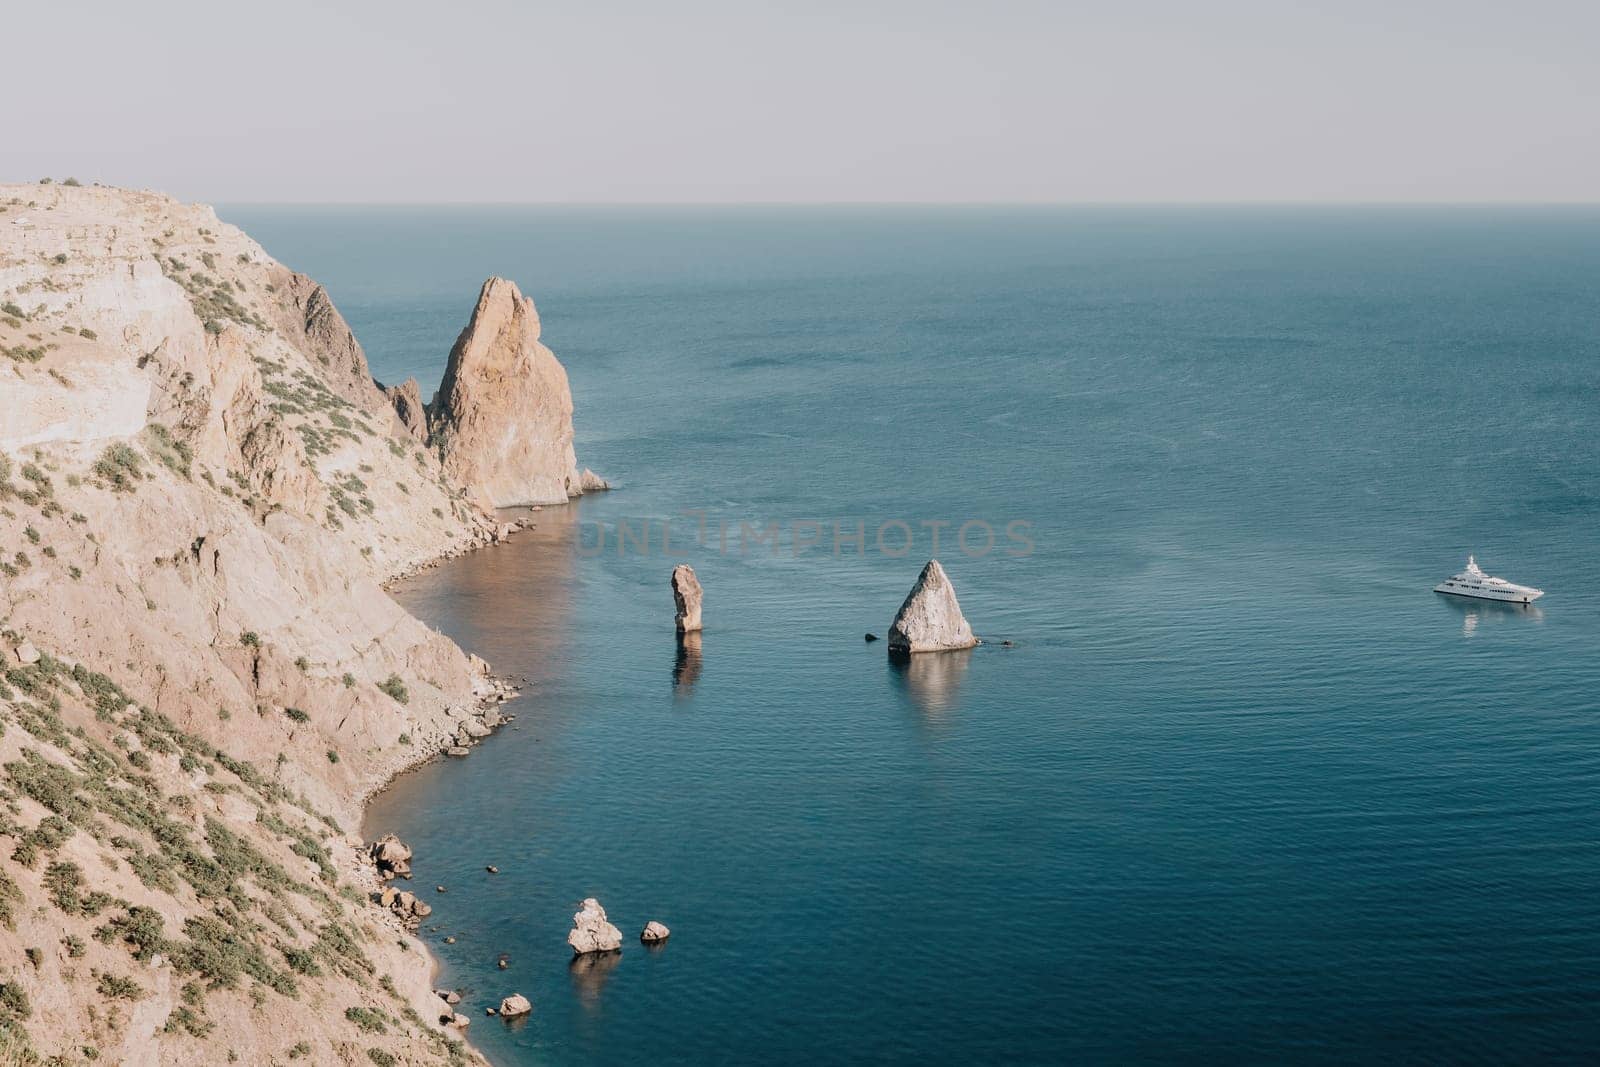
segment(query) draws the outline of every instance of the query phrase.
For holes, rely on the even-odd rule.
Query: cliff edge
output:
[[[464,715],[495,690],[481,663],[401,609],[381,588],[385,579],[492,539],[493,521],[470,503],[369,374],[361,348],[321,286],[283,266],[208,208],[145,192],[52,185],[0,186],[0,1060],[27,1064],[48,1056],[130,1064],[477,1061],[476,1055],[439,1024],[426,955],[397,919],[374,906],[375,878],[356,837],[363,799],[401,769],[453,743]]]

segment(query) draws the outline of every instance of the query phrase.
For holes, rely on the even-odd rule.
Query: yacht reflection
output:
[[[964,649],[952,651],[915,653],[889,652],[890,673],[904,697],[927,718],[943,718],[958,704],[960,686],[973,650]]]
[[[1461,618],[1462,636],[1469,639],[1476,635],[1481,627],[1501,622],[1512,621],[1542,622],[1543,616],[1542,610],[1536,605],[1494,601],[1483,599],[1469,599],[1440,594],[1437,599]]]
[[[583,1006],[590,1011],[597,1011],[600,1005],[600,997],[609,975],[620,961],[622,953],[618,951],[591,953],[574,956],[569,966],[569,974],[574,990]]]
[[[692,695],[693,687],[700,677],[702,666],[702,636],[699,631],[678,635],[675,664],[673,670],[673,685],[675,697],[685,698]]]

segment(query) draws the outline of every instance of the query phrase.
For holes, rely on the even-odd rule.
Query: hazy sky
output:
[[[75,176],[213,201],[827,201],[1600,200],[1600,2],[1105,0],[1097,2],[613,2],[517,3],[486,0],[360,3],[92,0],[10,5],[0,25],[0,181]]]

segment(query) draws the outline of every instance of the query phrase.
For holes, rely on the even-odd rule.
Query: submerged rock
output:
[[[541,324],[533,303],[510,281],[493,276],[484,283],[472,316],[452,348],[440,390],[428,412],[432,439],[438,445],[446,477],[482,507],[499,508],[563,502],[582,492],[573,443],[573,403],[566,372],[551,350],[539,343]]]
[[[952,584],[937,560],[930,560],[923,569],[912,589],[901,606],[888,632],[890,651],[909,653],[973,648],[978,642],[961,612]]]
[[[701,614],[703,591],[692,567],[681,563],[673,569],[671,582],[676,608],[675,620],[677,632],[682,633],[696,632],[702,629]]]
[[[583,902],[580,910],[573,917],[573,928],[566,940],[577,955],[592,953],[616,951],[621,947],[622,935],[619,929],[608,921],[605,911],[596,898],[587,898]]]
[[[504,1018],[512,1018],[528,1014],[532,1011],[532,1004],[526,997],[520,994],[513,994],[504,998],[499,1005],[498,1014]]]
[[[648,944],[664,942],[670,935],[670,929],[663,924],[652,920],[647,923],[640,936],[642,942]]]

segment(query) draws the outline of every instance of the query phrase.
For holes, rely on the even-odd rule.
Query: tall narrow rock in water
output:
[[[681,634],[696,632],[702,630],[701,613],[703,590],[691,566],[680,564],[673,569],[671,583],[676,608],[675,619],[677,632]]]
[[[493,276],[484,283],[471,318],[452,349],[438,396],[429,410],[429,425],[448,479],[482,507],[502,507],[559,503],[583,492],[573,444],[573,404],[566,372],[552,352],[540,343],[540,320],[534,305],[511,281]]]
[[[897,613],[888,633],[889,651],[903,653],[937,651],[970,648],[978,643],[962,613],[950,580],[937,560],[929,560]]]

